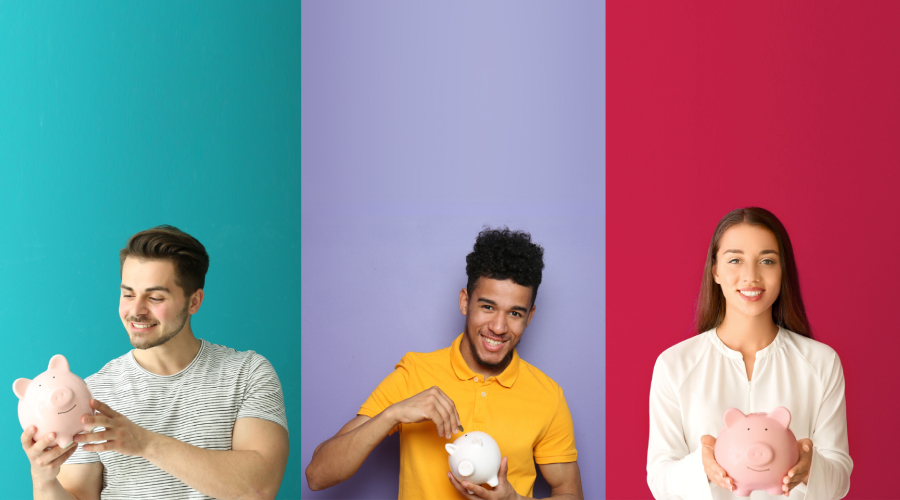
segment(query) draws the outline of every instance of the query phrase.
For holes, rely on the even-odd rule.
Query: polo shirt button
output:
[[[479,378],[478,377],[474,377],[474,382],[478,382],[479,380]]]
[[[486,392],[483,392],[481,393],[482,397],[486,397]]]

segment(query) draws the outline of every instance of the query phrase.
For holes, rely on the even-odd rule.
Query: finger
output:
[[[90,402],[90,406],[94,409],[105,415],[109,417],[116,417],[120,415],[107,405],[100,401],[93,398]]]
[[[437,428],[438,435],[442,437],[447,437],[447,431],[446,422],[449,417],[448,415],[442,414],[442,409],[439,404],[434,404],[434,408],[429,412],[431,416],[427,417],[426,413],[426,418],[429,418],[434,422]]]
[[[467,498],[473,499],[477,497],[470,495],[467,491],[451,472],[446,472],[452,484],[457,491],[462,495]]]
[[[38,454],[42,452],[47,448],[48,448],[51,442],[56,439],[56,433],[48,433],[43,437],[39,440],[35,442],[31,449],[33,454]]]
[[[508,463],[508,457],[502,457],[500,467],[498,474],[498,478],[501,483],[507,481]]]
[[[44,460],[44,462],[49,464],[62,458],[60,464],[64,462],[72,455],[77,448],[77,444],[73,442],[68,446],[64,448],[62,447],[57,447],[47,453],[46,457]]]
[[[452,429],[452,420],[451,415],[447,408],[442,404],[443,402],[439,396],[435,396],[432,402],[434,413],[440,416],[440,424],[436,420],[435,422],[438,427],[438,434],[450,440]]]
[[[476,497],[484,499],[487,499],[491,493],[491,490],[486,489],[479,485],[476,485],[468,481],[462,481],[461,484],[464,489],[473,492],[472,494]]]
[[[36,427],[32,426],[28,426],[23,432],[21,436],[21,441],[24,449],[30,448],[34,444],[33,437],[36,432]]]
[[[81,421],[84,425],[84,429],[89,430],[95,427],[114,427],[115,421],[110,417],[106,416],[102,414],[92,415],[86,415],[82,417]]]
[[[445,404],[444,405],[448,412],[451,417],[452,430],[457,430],[461,425],[461,420],[457,409],[452,399],[444,393],[438,389],[441,397]]]
[[[73,441],[77,443],[85,443],[90,442],[105,441],[113,439],[112,431],[106,430],[96,432],[80,434],[73,436]]]

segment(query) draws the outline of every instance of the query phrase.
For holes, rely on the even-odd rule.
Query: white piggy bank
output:
[[[449,463],[451,471],[458,480],[465,480],[474,484],[487,484],[492,487],[496,487],[499,481],[498,476],[501,459],[501,453],[497,443],[489,434],[479,431],[471,431],[456,439],[453,444],[446,444],[445,448],[449,454]]]

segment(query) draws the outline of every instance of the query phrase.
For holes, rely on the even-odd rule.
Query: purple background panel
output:
[[[605,373],[604,42],[604,2],[571,2],[561,5],[529,3],[304,2],[302,6],[302,417],[301,428],[302,470],[308,465],[314,449],[355,415],[360,405],[407,351],[427,352],[448,346],[464,326],[456,300],[466,281],[464,260],[483,224],[527,230],[545,249],[546,268],[536,304],[538,309],[519,346],[520,355],[556,380],[563,388],[572,413],[586,499],[603,497],[605,489]],[[399,467],[399,442],[396,434],[384,440],[350,481],[320,492],[305,491],[304,498],[396,498]],[[550,493],[539,478],[535,496]]]

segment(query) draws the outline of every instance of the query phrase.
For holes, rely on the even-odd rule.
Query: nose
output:
[[[144,316],[149,313],[149,309],[145,300],[140,298],[136,298],[132,303],[129,309],[129,316],[138,317]]]
[[[757,443],[748,448],[745,455],[748,463],[755,466],[764,466],[772,461],[774,456],[774,452],[772,448],[766,444],[761,443]]]
[[[750,283],[754,283],[760,281],[759,266],[754,264],[745,267],[746,271],[745,272],[744,281]]]
[[[54,390],[50,394],[50,403],[53,407],[63,409],[68,408],[74,400],[74,394],[72,390],[66,387],[61,387]]]
[[[490,325],[490,329],[496,334],[501,334],[506,333],[508,329],[508,325],[507,318],[505,314],[500,313],[491,321]]]

